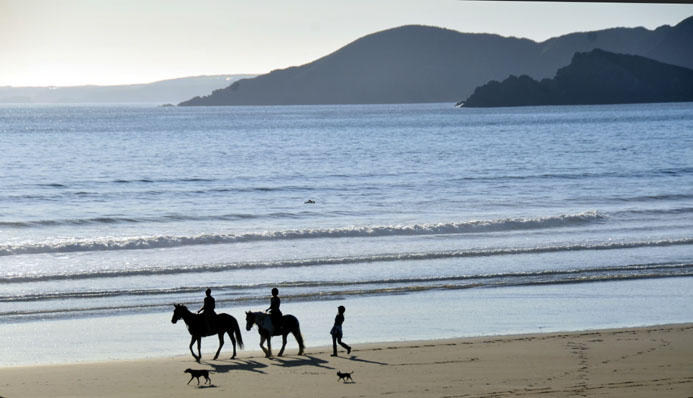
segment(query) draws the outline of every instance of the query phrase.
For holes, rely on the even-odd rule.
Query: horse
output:
[[[298,355],[303,355],[304,351],[304,342],[300,331],[300,327],[298,319],[292,315],[283,315],[281,327],[270,333],[265,326],[265,321],[270,315],[263,312],[254,312],[246,311],[246,330],[249,331],[255,323],[258,327],[258,331],[260,335],[260,346],[267,358],[272,357],[271,342],[271,336],[282,336],[282,346],[278,356],[282,357],[287,341],[287,335],[292,332],[299,346],[299,350]],[[267,342],[267,349],[264,346],[265,339]]]
[[[224,344],[224,333],[228,333],[233,345],[233,355],[231,359],[236,357],[236,341],[241,349],[243,349],[243,342],[239,326],[237,320],[231,315],[224,313],[217,314],[213,323],[211,332],[208,332],[206,323],[203,315],[195,314],[188,310],[186,306],[182,304],[175,304],[173,315],[171,321],[174,325],[179,319],[183,319],[192,337],[189,348],[194,358],[199,364],[201,357],[201,338],[217,334],[219,339],[219,346],[214,357],[214,361],[218,358],[222,347]],[[193,344],[197,342],[198,355],[196,355],[193,349]]]

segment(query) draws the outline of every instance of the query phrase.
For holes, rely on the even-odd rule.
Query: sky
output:
[[[693,4],[648,4],[433,0],[182,0],[0,0],[0,86],[64,86],[89,84],[102,85],[144,83],[178,77],[221,74],[261,73],[307,63],[333,52],[362,36],[394,27],[411,24],[438,26],[463,32],[492,33],[541,41],[568,33],[618,27],[645,27],[651,30],[662,25],[674,25],[693,14]]]

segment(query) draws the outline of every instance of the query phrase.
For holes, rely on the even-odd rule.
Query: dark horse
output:
[[[246,312],[246,330],[250,331],[253,325],[257,324],[259,333],[261,337],[260,342],[260,346],[268,358],[272,356],[271,345],[271,337],[282,335],[282,347],[278,355],[282,357],[287,341],[287,336],[290,332],[293,334],[299,346],[299,350],[298,355],[303,355],[304,351],[304,342],[300,331],[300,327],[298,319],[292,315],[286,315],[282,316],[282,323],[281,328],[275,330],[270,334],[266,326],[269,319],[270,315],[262,312]],[[267,342],[267,349],[264,346],[265,339]]]
[[[243,349],[243,342],[239,326],[237,320],[231,315],[224,313],[217,314],[214,323],[211,333],[207,331],[204,315],[195,314],[188,310],[186,306],[181,304],[175,304],[173,315],[171,322],[175,324],[179,319],[183,319],[192,337],[189,348],[194,358],[199,364],[201,357],[201,338],[217,334],[219,338],[219,346],[214,357],[216,361],[224,344],[224,333],[228,333],[233,345],[233,355],[231,359],[236,358],[236,340],[241,349]],[[193,349],[193,344],[197,341],[198,356]]]

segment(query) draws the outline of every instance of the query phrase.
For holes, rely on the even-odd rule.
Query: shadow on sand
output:
[[[352,355],[348,357],[344,357],[344,359],[350,360],[352,361],[361,362],[385,366],[389,365],[388,363],[378,362],[379,361],[374,361],[358,358],[357,356],[353,355]]]
[[[201,389],[210,389],[217,388],[217,386],[213,384],[209,384],[211,385],[203,385],[195,386],[196,388]]]
[[[329,362],[325,360],[315,357],[304,355],[305,356],[292,358],[278,357],[272,359],[279,366],[288,367],[311,366],[321,368],[333,370],[334,368],[325,365],[329,363]]]
[[[265,374],[262,368],[266,368],[269,366],[263,363],[251,360],[235,360],[236,362],[232,364],[224,364],[206,363],[213,368],[214,373],[226,373],[239,370],[242,371],[247,371]]]

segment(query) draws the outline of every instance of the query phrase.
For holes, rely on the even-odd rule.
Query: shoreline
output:
[[[246,341],[247,350],[239,351],[237,359],[211,360],[212,355],[203,353],[202,363],[197,364],[190,355],[155,358],[41,365],[0,366],[0,396],[7,398],[24,396],[43,397],[79,397],[98,396],[121,397],[185,397],[202,393],[212,396],[297,397],[310,396],[364,396],[389,395],[411,397],[537,396],[558,396],[592,395],[607,396],[692,396],[693,390],[693,322],[639,327],[471,337],[463,338],[355,344],[351,356],[341,352],[338,358],[330,357],[331,346],[308,347],[304,356],[297,357],[295,349],[288,347],[283,358],[266,359],[257,348],[257,340]],[[212,385],[197,387],[195,380],[186,386],[189,377],[182,371],[187,368],[211,370]],[[354,383],[337,383],[336,371],[353,372]],[[281,340],[275,339],[275,354]]]
[[[437,340],[441,339],[638,327],[692,322],[688,314],[693,313],[693,277],[561,285],[505,287],[498,289],[436,290],[395,296],[397,300],[388,300],[381,296],[369,296],[345,299],[286,303],[286,312],[295,316],[301,321],[301,331],[308,348],[332,345],[329,334],[338,305],[346,305],[345,341],[350,344],[381,343],[402,341]],[[0,348],[0,366],[11,366],[142,359],[188,355],[189,335],[184,325],[171,323],[172,311],[135,314],[116,314],[112,316],[29,322],[0,325],[3,344]],[[256,351],[259,339],[255,327],[252,332],[242,331],[247,348]],[[217,338],[209,337],[202,341],[202,350],[206,357],[217,350]],[[219,309],[242,321],[243,311],[254,309],[249,306]],[[230,356],[231,345],[228,337],[221,354]],[[289,338],[287,349],[298,348],[293,338]]]

